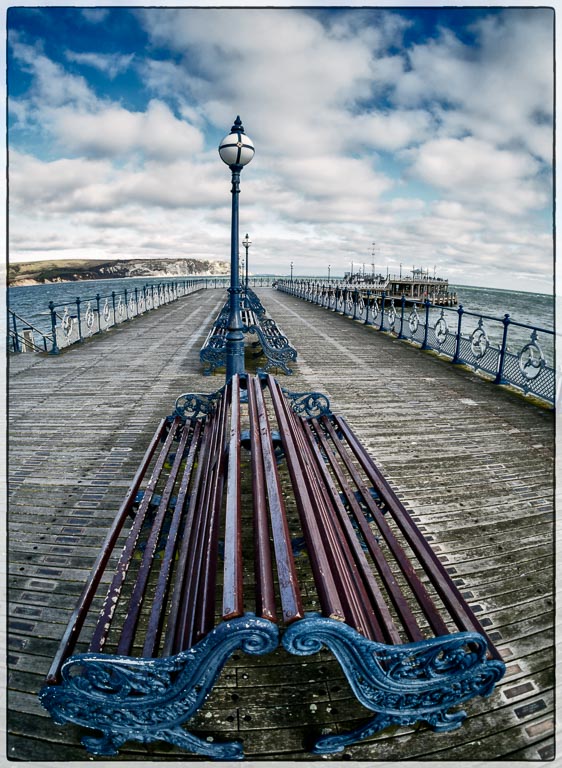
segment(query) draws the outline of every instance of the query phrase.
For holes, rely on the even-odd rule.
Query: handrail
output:
[[[11,329],[8,325],[8,336],[12,343],[12,351],[17,352],[26,351],[29,345],[35,351],[48,351],[48,345],[52,345],[53,339],[52,334],[45,334],[42,330],[37,328],[31,323],[9,308],[7,308],[8,315],[11,320]],[[43,343],[43,349],[35,343],[34,332],[39,334]],[[20,331],[17,326],[17,319],[26,326]],[[27,330],[33,331],[31,334],[25,334]]]
[[[356,287],[342,287],[322,282],[304,282],[282,279],[277,282],[277,289],[321,306],[395,336],[399,339],[417,344],[424,350],[431,350],[451,359],[452,363],[468,366],[478,374],[491,378],[495,384],[507,385],[554,405],[556,377],[553,362],[548,361],[543,350],[545,343],[552,361],[554,330],[519,322],[511,318],[509,314],[499,317],[466,310],[460,304],[458,308],[409,299],[412,305],[406,317],[406,297],[387,296],[385,292],[361,291]],[[490,323],[496,323],[501,342],[495,342],[490,336],[488,327]],[[528,338],[514,339],[512,328],[530,330]],[[456,315],[456,329],[449,328],[446,313]],[[477,318],[476,327],[466,330],[466,317]]]

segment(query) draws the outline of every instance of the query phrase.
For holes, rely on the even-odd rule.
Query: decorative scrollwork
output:
[[[110,318],[110,308],[108,298],[106,298],[104,304],[102,311],[102,315],[105,322],[108,323]]]
[[[215,408],[216,402],[224,391],[224,387],[211,394],[203,393],[186,393],[179,396],[175,402],[174,416],[176,415],[182,418],[202,418],[214,412]]]
[[[94,324],[94,311],[89,300],[86,307],[85,316],[85,322],[88,329],[91,330]]]
[[[444,343],[447,337],[448,333],[448,326],[444,316],[444,311],[442,308],[440,316],[434,325],[434,330],[435,336],[437,341],[440,346]]]
[[[122,297],[120,295],[117,304],[116,312],[117,316],[121,319],[123,319],[125,315],[125,308]]]
[[[479,318],[478,326],[472,333],[470,337],[470,343],[472,352],[475,358],[479,360],[484,357],[490,345],[489,339],[483,325],[483,319]]]
[[[138,313],[141,314],[145,312],[146,307],[145,300],[144,296],[141,295],[138,301]]]
[[[65,306],[63,314],[61,321],[61,325],[64,336],[68,339],[72,334],[74,326],[74,318],[69,314],[68,307]]]
[[[297,415],[304,415],[308,418],[316,417],[324,414],[331,415],[329,399],[323,394],[318,392],[300,393],[295,393],[283,388],[282,391],[289,401],[292,409]]]
[[[278,643],[278,630],[275,624],[247,613],[244,617],[220,624],[191,649],[167,658],[135,658],[105,654],[78,654],[68,659],[62,667],[61,684],[44,686],[40,693],[41,702],[58,724],[69,722],[101,731],[102,737],[89,736],[81,739],[89,752],[104,756],[115,755],[124,741],[133,740],[145,743],[162,740],[192,752],[218,759],[240,759],[244,756],[239,742],[213,743],[192,734],[182,726],[203,704],[228,658],[238,648],[251,655],[261,655],[274,651]]]
[[[390,307],[388,311],[388,320],[389,326],[392,330],[393,329],[395,324],[397,315],[394,303],[394,299],[391,299],[391,302]]]
[[[408,321],[408,325],[412,334],[414,334],[418,331],[420,321],[417,309],[417,305],[414,304],[413,308],[409,315]]]
[[[135,298],[134,294],[131,294],[128,301],[128,313],[130,316],[134,316],[136,308],[136,305]]]
[[[537,331],[533,330],[530,341],[520,351],[518,355],[518,364],[521,372],[527,380],[533,380],[537,378],[546,365],[546,361],[542,350],[537,340]]]
[[[375,717],[363,726],[352,731],[318,739],[313,751],[319,754],[340,752],[347,745],[367,737],[392,724],[407,725],[424,719],[434,730],[445,731],[458,728],[466,716],[461,710],[451,714],[446,711],[477,695],[488,696],[505,671],[503,662],[486,659],[487,643],[482,636],[473,632],[463,632],[399,646],[389,646],[369,640],[346,624],[311,613],[303,620],[290,625],[283,638],[283,645],[289,652],[299,655],[309,655],[317,652],[324,646],[328,647],[336,656],[358,700],[369,709],[376,713]]]

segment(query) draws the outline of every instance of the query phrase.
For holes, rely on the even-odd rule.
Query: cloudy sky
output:
[[[251,235],[250,271],[288,274],[291,260],[296,274],[340,274],[349,269],[404,271],[421,266],[456,283],[548,292],[552,291],[553,11],[539,8],[290,9],[66,8],[19,7],[8,10],[9,245],[11,262],[42,259],[192,257],[229,260],[230,176],[216,149],[238,113],[256,147],[255,159],[242,172],[240,227]]]

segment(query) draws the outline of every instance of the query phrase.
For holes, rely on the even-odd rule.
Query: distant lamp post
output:
[[[228,328],[226,336],[226,377],[228,382],[235,374],[244,374],[244,337],[240,306],[239,253],[239,210],[240,176],[241,170],[252,160],[255,151],[252,141],[245,133],[240,117],[238,115],[229,133],[221,142],[218,149],[220,156],[224,163],[228,165],[232,173],[231,257],[229,297],[229,313]]]
[[[291,261],[290,264],[290,277],[291,285],[293,282],[293,261]]]
[[[245,239],[241,242],[245,248],[246,253],[245,268],[245,288],[248,289],[248,250],[251,242],[247,233],[246,232]]]
[[[331,266],[329,263],[328,268],[328,281],[330,281],[330,274]]]

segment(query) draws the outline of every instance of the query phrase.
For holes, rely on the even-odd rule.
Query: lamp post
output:
[[[293,282],[293,261],[291,261],[290,264],[290,277],[291,285]]]
[[[330,280],[330,274],[331,266],[329,263],[328,268],[328,283]]]
[[[241,242],[245,248],[246,253],[245,268],[245,287],[247,291],[248,285],[248,250],[251,242],[247,233],[246,232],[245,239]]]
[[[221,142],[218,150],[221,158],[230,168],[232,175],[231,258],[230,270],[229,305],[229,317],[226,338],[226,377],[228,382],[235,374],[244,374],[244,337],[240,306],[239,253],[239,209],[240,175],[242,168],[251,161],[255,152],[253,142],[245,133],[240,117],[238,115],[229,133]]]

